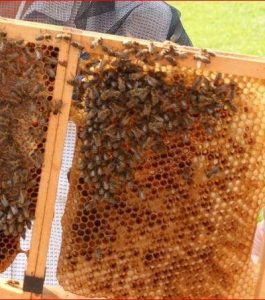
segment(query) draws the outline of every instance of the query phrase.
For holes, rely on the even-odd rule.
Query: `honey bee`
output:
[[[99,59],[90,59],[89,62],[86,63],[86,68],[89,69],[94,66],[98,64],[100,61]]]
[[[215,89],[215,94],[219,96],[222,94],[228,94],[229,92],[229,85],[225,84],[224,84],[217,86]]]
[[[128,114],[126,115],[125,116],[121,121],[121,123],[124,127],[125,126],[133,122],[134,117]]]
[[[85,46],[82,46],[79,42],[75,41],[73,41],[69,44],[72,44],[70,45],[77,49],[81,51],[83,51],[84,47]]]
[[[31,226],[32,224],[30,220],[26,220],[26,225],[29,230],[31,229]]]
[[[9,207],[9,203],[5,195],[2,195],[2,197],[0,201],[0,202],[4,208],[5,208]]]
[[[200,61],[204,63],[209,64],[210,62],[210,58],[207,57],[201,54],[195,54],[194,57],[195,60]]]
[[[153,77],[149,75],[148,74],[145,78],[145,79],[150,86],[155,87],[158,85],[159,85],[159,81]]]
[[[33,89],[29,94],[30,97],[32,98],[36,97],[39,93],[45,90],[44,86],[41,84],[36,84],[36,85]]]
[[[66,62],[68,61],[64,60],[62,61],[58,61],[58,64],[66,68],[68,63]]]
[[[18,233],[22,233],[24,229],[24,226],[21,224],[24,220],[23,216],[20,214],[18,217],[19,225],[18,223],[17,229]]]
[[[164,128],[163,127],[163,123],[159,122],[150,122],[148,125],[149,130],[154,132],[158,134],[160,133],[160,129]]]
[[[153,42],[150,42],[148,45],[148,50],[150,54],[154,54],[156,50],[156,48]]]
[[[16,288],[20,287],[19,286],[19,281],[15,280],[7,280],[7,282],[6,283],[10,286]]]
[[[135,50],[133,49],[126,49],[122,51],[117,52],[119,51],[117,51],[113,53],[114,56],[119,58],[123,61],[125,62],[130,60],[129,59],[129,58],[131,54],[135,52]]]
[[[0,74],[0,81],[3,86],[6,82],[6,77],[4,72],[2,71]]]
[[[211,51],[206,49],[202,49],[201,51],[203,55],[207,56],[216,57],[216,54],[215,53]]]
[[[218,72],[214,80],[213,85],[215,86],[219,86],[222,81],[222,73],[219,72],[219,74]]]
[[[23,206],[25,201],[25,198],[23,193],[20,189],[20,192],[18,200],[18,204],[19,206]]]
[[[19,212],[17,207],[12,205],[11,207],[10,205],[10,209],[13,215],[17,215],[18,213]]]
[[[76,78],[68,80],[67,79],[67,83],[70,85],[71,85],[75,87],[76,86],[80,86],[81,83],[80,80],[76,79]]]
[[[134,42],[130,40],[122,42],[122,45],[126,47],[131,47],[132,46]]]
[[[231,85],[230,83],[230,89],[227,96],[228,100],[231,101],[233,100],[236,94],[236,84],[232,83]]]
[[[135,54],[136,59],[137,58],[142,59],[142,60],[146,58],[147,55],[149,55],[149,50],[145,48],[140,50]],[[134,50],[133,48],[132,50]]]
[[[101,96],[100,98],[104,101],[105,101],[111,98],[114,99],[120,97],[121,93],[122,92],[115,90],[111,89],[107,89],[109,90],[105,90],[102,94],[101,92]]]
[[[160,101],[160,99],[158,95],[159,94],[157,94],[153,91],[151,91],[152,99],[151,98],[152,105],[153,107],[157,105]],[[170,104],[171,106],[171,103]]]
[[[101,110],[98,114],[98,118],[100,122],[103,122],[111,113],[111,111],[107,108],[103,110]]]
[[[103,45],[101,45],[101,49],[110,56],[116,56],[121,57],[119,56],[123,54],[122,53],[116,52],[114,50],[107,46]]]
[[[71,39],[71,35],[67,33],[57,33],[55,37],[57,40],[61,40],[70,41]]]
[[[3,51],[5,46],[5,43],[3,39],[0,39],[0,51]]]
[[[138,80],[144,77],[145,74],[142,72],[136,72],[138,73],[133,73],[129,74],[129,79],[132,80]]]
[[[61,113],[61,110],[63,106],[64,105],[62,100],[59,100],[57,101],[53,104],[52,111],[53,114],[56,115]]]
[[[153,138],[149,136],[145,141],[143,144],[143,149],[151,149],[154,145],[155,142]]]
[[[136,98],[133,98],[127,102],[126,105],[128,108],[132,108],[136,106],[139,102],[140,101]]]
[[[137,140],[139,140],[143,134],[142,130],[136,127],[134,128],[132,128],[131,131]]]
[[[7,136],[5,135],[3,136],[1,136],[0,139],[0,144],[4,144],[7,143]]]
[[[28,209],[25,205],[22,209],[24,218],[28,219],[30,217]]]
[[[3,31],[0,31],[0,38],[5,38],[7,35],[7,33]]]
[[[102,143],[100,134],[95,134],[94,136],[93,134],[93,139],[95,143],[96,146],[99,147],[100,147]]]
[[[37,41],[50,40],[52,39],[51,34],[45,33],[46,34],[41,34],[35,37],[36,42]]]
[[[166,149],[166,146],[162,140],[161,140],[157,142],[152,145],[151,148],[152,149],[154,153],[159,154],[160,154],[166,151],[167,147]]]
[[[46,68],[47,75],[51,78],[55,78],[56,74],[55,70],[51,68]]]
[[[14,223],[10,223],[12,224],[9,224],[8,228],[7,232],[8,230],[8,235],[13,235],[13,232],[15,236],[16,234],[15,224]]]
[[[24,39],[18,39],[20,40],[15,40],[14,43],[16,46],[20,46],[24,44]]]
[[[190,144],[190,140],[189,135],[186,131],[183,136],[183,144],[186,145]]]
[[[10,121],[9,119],[3,116],[0,116],[0,126],[8,126],[8,125]]]
[[[37,66],[34,64],[30,66],[24,73],[24,77],[31,77],[35,70]]]
[[[41,41],[45,39],[43,34],[36,36],[35,39],[37,41]]]
[[[118,77],[118,89],[122,92],[124,92],[126,90],[126,86],[124,80],[120,77]]]
[[[68,80],[67,83],[75,87],[79,87],[83,82],[83,85],[86,81],[84,80],[86,80],[84,76],[80,75],[75,76],[73,79]]]
[[[21,236],[25,241],[26,235],[26,229],[24,228],[21,234]]]
[[[202,77],[200,76],[196,76],[196,77],[193,82],[192,85],[192,90],[194,91],[198,90],[199,86],[200,86],[202,81]]]
[[[14,53],[6,55],[6,58],[11,61],[18,58],[19,57],[19,53]]]
[[[145,198],[145,194],[143,190],[139,188],[138,189],[138,197],[142,200],[146,199]]]
[[[135,49],[139,47],[141,45],[135,41],[127,40],[129,41],[125,41],[121,44],[126,48],[135,48]]]
[[[25,46],[27,47],[23,48],[23,53],[25,57],[26,60],[31,60],[33,57],[29,47]]]
[[[90,174],[89,172],[90,177],[95,177],[96,175],[96,174],[95,170],[91,170]]]
[[[181,59],[184,59],[188,57],[188,53],[181,51],[176,51],[176,56]]]
[[[213,135],[214,131],[214,129],[212,125],[206,122],[207,123],[203,123],[203,125],[206,131],[209,135]]]
[[[103,175],[103,171],[101,167],[100,166],[97,170],[97,175],[99,176]]]
[[[102,37],[98,38],[95,38],[91,43],[91,44],[90,48],[93,49],[94,49],[100,45],[104,44],[103,43],[103,41]]]
[[[92,201],[91,201],[85,205],[84,210],[85,211],[90,211],[92,209],[93,205]]]
[[[177,62],[175,57],[170,55],[165,55],[164,58],[165,59],[172,65],[175,66],[177,65]]]
[[[146,104],[144,107],[144,108],[142,112],[142,116],[149,116],[151,113],[151,109],[152,109],[150,104]]]
[[[207,178],[211,178],[212,177],[220,172],[220,167],[218,166],[214,166],[212,169],[207,172],[206,173]]]
[[[45,62],[52,65],[56,65],[58,62],[57,58],[53,57],[45,57]]]
[[[102,71],[104,68],[109,62],[109,58],[104,57],[106,58],[101,59],[97,65],[97,71]]]
[[[128,93],[129,96],[131,97],[135,97],[140,98],[143,102],[148,95],[150,91],[148,87],[144,87],[146,88],[137,88],[131,89]]]
[[[223,103],[226,105],[228,105],[226,106],[234,112],[237,112],[238,110],[236,106],[229,100],[228,100]]]
[[[41,51],[39,51],[36,47],[35,52],[36,58],[37,60],[41,60],[43,57]]]
[[[18,61],[14,61],[11,65],[10,63],[10,66],[16,75],[21,76],[22,74],[22,70]]]
[[[32,123],[30,124],[34,127],[38,127],[39,124],[38,119],[38,118],[34,113],[31,118]]]
[[[103,186],[104,190],[108,191],[110,187],[109,188],[109,184],[106,180],[104,181],[103,182]]]
[[[181,100],[179,104],[180,110],[183,111],[187,110],[189,107],[187,101],[183,100]]]

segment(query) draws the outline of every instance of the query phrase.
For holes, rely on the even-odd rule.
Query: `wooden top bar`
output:
[[[108,45],[118,47],[121,42],[132,40],[144,45],[150,44],[150,41],[137,39],[136,38],[117,36],[89,31],[85,31],[73,28],[58,26],[47,24],[3,18],[0,18],[0,27],[4,28],[8,23],[8,27],[13,29],[11,33],[15,31],[16,33],[14,37],[20,37],[21,27],[25,27],[28,35],[28,40],[34,42],[34,34],[40,31],[53,33],[63,31],[71,33],[73,40],[81,38],[81,42],[85,46],[89,44],[92,39],[102,37]],[[213,50],[216,54],[217,57],[213,58],[211,64],[202,64],[201,67],[205,70],[222,72],[242,76],[253,77],[263,79],[265,78],[265,57],[227,53]],[[184,60],[180,60],[179,64],[187,67],[198,68],[197,62],[191,57]],[[182,46],[178,46],[183,50],[193,54],[199,51],[201,48],[197,48]],[[158,42],[154,42],[155,45],[162,48],[165,46],[165,43]]]

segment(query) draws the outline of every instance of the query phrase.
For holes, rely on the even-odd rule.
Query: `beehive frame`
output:
[[[47,142],[45,150],[44,166],[42,172],[38,197],[36,212],[36,220],[34,223],[33,232],[26,271],[26,275],[39,278],[45,277],[45,267],[55,203],[56,193],[63,149],[64,141],[71,102],[72,87],[66,84],[67,80],[71,79],[77,68],[78,56],[79,52],[68,44],[62,41],[55,44],[60,47],[59,60],[64,60],[68,61],[67,67],[58,66],[54,93],[54,99],[62,99],[64,103],[61,114],[51,116],[49,123]],[[58,32],[66,31],[72,35],[72,40],[78,41],[87,48],[95,37],[102,36],[106,42],[110,46],[114,45],[119,47],[120,42],[128,40],[128,38],[100,34],[55,26],[7,19],[0,19],[0,27],[4,29],[10,38],[23,38],[27,41],[34,42],[35,36],[42,32],[47,32],[54,36]],[[265,79],[265,59],[241,55],[233,55],[219,52],[210,65],[201,64],[190,58],[179,62],[184,66],[227,73],[258,78]],[[3,285],[4,293],[3,298],[17,298],[19,299],[38,298],[42,295],[12,289],[8,286]],[[256,297],[264,297],[265,289],[265,279],[264,275],[265,263],[265,251],[263,251],[263,263],[261,267],[259,280],[256,291]],[[58,288],[53,295],[62,298],[72,297]],[[199,50],[194,48],[182,47],[189,52],[194,53]],[[157,46],[163,47],[163,44],[156,43]],[[149,43],[146,41],[138,41],[141,43]]]

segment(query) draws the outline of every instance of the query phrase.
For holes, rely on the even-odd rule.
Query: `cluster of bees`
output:
[[[115,50],[105,45],[103,39],[97,39],[90,44],[93,51],[97,50],[105,55],[101,58],[84,58],[77,76],[67,83],[74,85],[74,103],[86,113],[86,124],[80,128],[78,136],[82,141],[81,151],[83,155],[79,162],[79,169],[86,183],[91,184],[95,200],[104,200],[115,203],[115,195],[126,186],[135,190],[134,177],[134,170],[136,166],[143,163],[146,151],[160,154],[167,150],[163,136],[175,134],[177,132],[184,132],[184,143],[189,142],[189,131],[198,120],[208,134],[213,134],[215,125],[220,119],[220,113],[224,108],[236,112],[236,108],[233,102],[237,86],[233,83],[226,84],[219,73],[213,82],[202,76],[197,76],[189,87],[182,81],[176,85],[174,79],[165,71],[155,71],[155,58],[165,62],[173,67],[177,65],[178,60],[187,58],[188,54],[171,44],[160,51],[151,43],[147,46],[142,46],[135,42],[124,42],[122,50]],[[194,59],[207,63],[214,54],[203,50],[201,54],[195,55]],[[145,196],[141,186],[137,186],[139,198],[143,200]],[[209,170],[209,177],[215,174],[218,170]],[[78,46],[81,52],[84,47]],[[84,55],[84,50],[81,54],[81,59]],[[181,97],[177,96],[181,93]]]
[[[31,222],[34,218],[37,197],[43,158],[44,147],[46,140],[46,135],[48,124],[49,115],[53,108],[51,104],[53,87],[52,87],[56,72],[58,50],[51,47],[26,42],[23,40],[15,40],[7,38],[6,32],[0,32],[0,82],[1,86],[0,97],[0,143],[1,147],[0,160],[0,234],[9,237],[25,237],[26,229],[31,229]]]

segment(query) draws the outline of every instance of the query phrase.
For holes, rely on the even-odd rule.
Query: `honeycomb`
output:
[[[20,237],[25,238],[27,228],[30,229],[34,218],[40,180],[42,169],[48,124],[52,105],[53,93],[58,53],[60,49],[44,44],[28,42],[9,38],[5,32],[0,32],[0,81],[1,85],[0,94],[0,145],[1,149],[0,156],[0,272],[4,271],[12,262],[20,251]]]
[[[136,42],[124,43],[122,50],[110,48],[100,39],[94,41],[89,49],[81,51],[78,75],[70,82],[74,87],[74,105],[71,112],[71,118],[77,125],[77,137],[73,164],[69,174],[70,189],[62,223],[63,235],[57,275],[59,282],[66,291],[89,297],[184,297],[253,298],[259,268],[253,264],[250,257],[258,211],[264,203],[265,189],[265,155],[264,151],[265,131],[265,80],[227,74],[181,66],[178,62],[193,54],[183,52],[177,47],[169,45],[163,50],[156,48],[152,43],[148,46],[140,46]],[[208,65],[214,59],[214,54],[203,50],[193,58]]]

